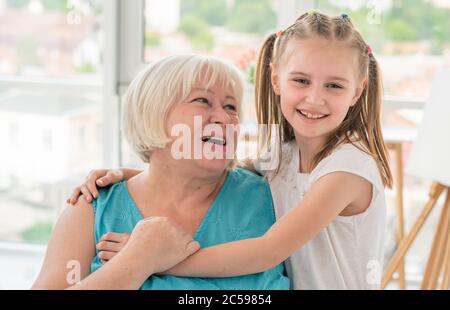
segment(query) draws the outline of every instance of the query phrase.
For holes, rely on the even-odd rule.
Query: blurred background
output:
[[[253,137],[256,127],[253,97],[255,60],[264,38],[270,33],[286,27],[307,10],[314,9],[331,14],[347,13],[371,46],[382,67],[385,93],[383,120],[386,141],[392,143],[392,169],[407,162],[411,147],[422,119],[424,105],[429,95],[432,78],[438,69],[450,65],[450,0],[407,0],[350,1],[328,0],[305,1],[297,0],[12,0],[0,0],[0,289],[26,289],[30,287],[39,270],[50,233],[72,187],[80,183],[91,169],[118,166],[140,167],[140,162],[123,140],[120,131],[120,98],[136,73],[148,62],[170,54],[192,52],[215,55],[228,59],[241,69],[246,78],[246,90],[242,121],[244,125],[243,137]],[[398,195],[403,194],[404,225],[407,231],[428,199],[429,181],[405,174],[401,191],[394,189],[386,192],[389,206],[386,258],[391,255],[396,245],[395,230],[397,219]],[[406,283],[408,290],[419,287],[439,212],[434,210],[406,258]],[[400,286],[394,281],[387,288],[396,290]],[[245,155],[249,150],[241,147],[238,154]],[[247,148],[254,149],[254,144],[247,144]]]

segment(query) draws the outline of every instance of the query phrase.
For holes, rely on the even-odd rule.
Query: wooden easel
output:
[[[385,143],[387,147],[394,152],[396,165],[394,182],[395,180],[396,202],[396,240],[398,245],[404,237],[404,225],[403,202],[403,161],[402,163],[403,156],[402,143],[405,141],[413,141],[409,136],[409,140],[408,140],[403,136],[399,139],[394,139],[388,135],[389,142]],[[397,271],[398,273],[398,280],[399,288],[402,290],[406,289],[406,281],[404,264],[404,260],[402,258],[398,265]]]
[[[441,289],[448,290],[450,285],[450,187],[437,183],[433,183],[429,193],[430,198],[419,217],[407,235],[403,238],[385,270],[381,285],[384,290],[391,279],[393,274],[403,260],[407,252],[430,213],[433,209],[442,193],[446,191],[446,197],[427,263],[423,280],[421,285],[421,289],[435,289],[438,287],[439,277],[442,273]]]

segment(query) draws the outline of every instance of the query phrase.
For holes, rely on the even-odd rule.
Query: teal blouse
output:
[[[271,227],[275,220],[271,194],[269,186],[264,179],[246,170],[237,168],[230,171],[223,185],[211,206],[207,212],[194,237],[202,247],[206,247],[237,240],[261,236]],[[268,289],[278,290],[289,289],[289,281],[285,274],[284,265],[280,264],[274,268],[260,273],[236,277],[219,278],[182,277],[167,275],[153,275],[144,282],[140,289],[159,290],[175,290],[184,289],[191,290],[222,289],[227,290],[234,289],[238,290],[253,289],[263,290]],[[128,191],[126,182],[122,181],[110,187],[100,189],[98,198],[93,201],[95,220],[94,226],[95,244],[106,232],[131,233],[136,224],[143,218]],[[91,273],[103,266],[97,254],[91,264]]]

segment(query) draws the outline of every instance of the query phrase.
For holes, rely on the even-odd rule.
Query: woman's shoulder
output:
[[[226,188],[227,195],[232,195],[235,197],[240,197],[245,200],[252,199],[257,199],[254,197],[261,197],[257,200],[263,199],[271,202],[272,198],[269,185],[266,179],[259,175],[255,173],[242,168],[235,168],[229,171],[229,173]]]
[[[229,173],[228,178],[235,183],[235,186],[238,186],[242,188],[248,187],[259,186],[268,186],[268,184],[266,180],[261,176],[260,175],[246,169],[240,168],[241,167],[237,167],[235,168],[230,170]]]
[[[227,213],[234,212],[234,214],[241,223],[246,222],[250,223],[252,219],[258,219],[259,225],[270,227],[275,218],[274,213],[272,196],[268,182],[262,177],[250,171],[240,168],[236,168],[229,171],[228,177],[219,198],[222,206],[226,205]]]
[[[127,188],[126,187],[126,181],[122,181],[106,187],[98,188],[99,196],[93,200],[92,204],[94,209],[94,212],[98,210],[99,208],[103,208],[107,206],[107,205],[111,205],[123,199],[126,195]]]

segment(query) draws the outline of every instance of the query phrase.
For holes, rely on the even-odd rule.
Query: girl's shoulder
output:
[[[345,143],[340,145],[329,155],[322,160],[311,173],[310,177],[310,181],[313,182],[325,175],[334,172],[346,172],[360,176],[372,183],[378,190],[384,189],[384,187],[378,167],[376,162],[372,155],[367,151],[366,151],[364,146],[356,142],[352,143]]]

